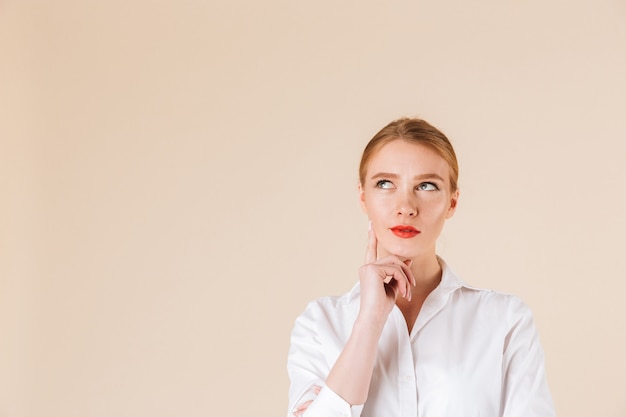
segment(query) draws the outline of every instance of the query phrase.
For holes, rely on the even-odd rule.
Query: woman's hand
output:
[[[370,226],[368,244],[366,252],[365,263],[359,270],[361,293],[360,317],[366,316],[368,321],[375,320],[381,324],[385,322],[397,299],[400,295],[411,301],[411,286],[417,284],[410,269],[410,261],[404,262],[397,257],[392,255],[381,259],[377,259],[377,240],[374,230]]]

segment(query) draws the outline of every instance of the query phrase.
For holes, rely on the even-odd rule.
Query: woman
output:
[[[458,166],[454,150],[445,135],[425,121],[417,119],[399,119],[384,127],[366,146],[360,165],[359,195],[362,208],[370,220],[369,241],[364,265],[359,269],[359,283],[348,293],[340,297],[326,297],[310,303],[293,328],[288,364],[290,380],[289,416],[417,416],[437,417],[483,416],[530,417],[555,415],[545,376],[542,351],[529,309],[517,297],[469,286],[456,276],[436,253],[436,241],[446,220],[454,214],[459,196],[457,188]]]

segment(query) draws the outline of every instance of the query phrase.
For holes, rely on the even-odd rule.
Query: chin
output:
[[[408,248],[404,245],[390,245],[385,247],[384,247],[386,251],[392,255],[396,256],[403,260],[416,258],[420,253],[419,249],[415,248]]]

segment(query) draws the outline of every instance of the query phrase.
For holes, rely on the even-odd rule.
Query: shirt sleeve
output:
[[[337,394],[324,384],[334,362],[332,358],[327,357],[323,343],[324,333],[330,331],[327,321],[319,311],[319,306],[312,302],[302,315],[297,319],[292,332],[287,368],[290,380],[288,417],[293,417],[293,413],[298,406],[306,401],[313,400],[302,417],[359,417],[364,406],[360,405],[352,406]],[[322,387],[319,394],[315,395],[314,388],[315,384]]]
[[[503,365],[503,388],[501,410],[501,417],[555,417],[555,412],[546,377],[543,351],[530,309],[518,298],[512,296],[513,302],[508,315],[510,326],[505,339]]]

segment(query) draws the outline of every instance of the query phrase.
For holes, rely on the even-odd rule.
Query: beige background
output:
[[[292,323],[311,298],[348,291],[364,254],[366,221],[356,201],[357,163],[362,147],[379,128],[397,116],[422,116],[442,129],[455,144],[461,163],[461,203],[441,237],[440,254],[470,283],[518,294],[533,308],[546,353],[549,379],[559,416],[626,417],[624,389],[626,338],[626,199],[624,194],[626,139],[626,3],[620,0],[572,1],[292,1],[4,0],[0,10],[0,417],[21,417],[285,415],[287,403],[286,357]]]

